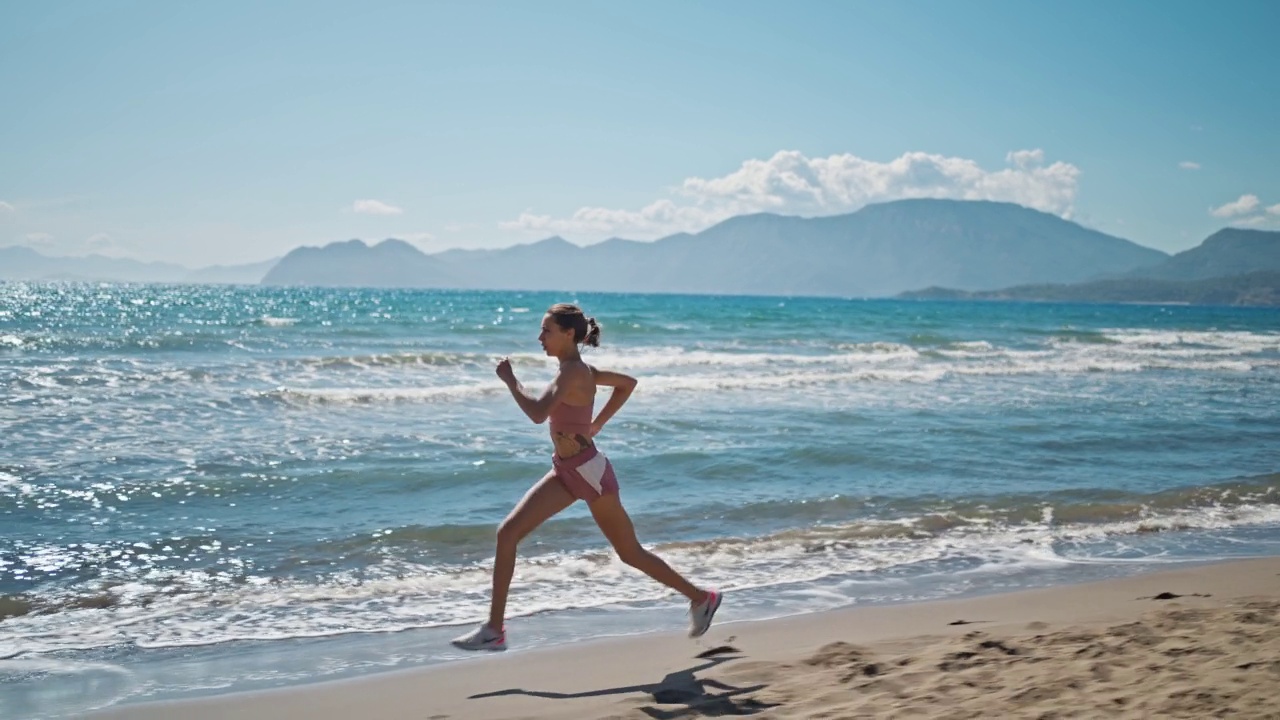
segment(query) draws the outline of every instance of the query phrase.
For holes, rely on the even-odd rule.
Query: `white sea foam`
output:
[[[1233,331],[1165,331],[1113,328],[1082,336],[1067,331],[1013,347],[979,339],[916,347],[890,341],[809,345],[811,352],[793,352],[794,343],[780,343],[776,348],[729,345],[620,347],[588,353],[587,362],[641,377],[643,393],[686,392],[733,392],[804,387],[826,383],[834,387],[872,383],[933,383],[956,377],[1104,374],[1164,371],[1239,373],[1280,368],[1280,333]],[[98,403],[115,395],[117,389],[132,393],[147,389],[182,394],[184,386],[195,382],[210,389],[244,387],[253,389],[230,394],[273,397],[297,403],[447,402],[495,394],[492,370],[497,354],[446,350],[406,351],[396,353],[283,358],[257,352],[195,369],[169,359],[86,364],[55,363],[14,369],[1,379],[34,393],[26,400],[60,405],[87,401]],[[535,384],[549,379],[555,364],[542,353],[523,352],[509,355],[523,377]]]
[[[230,573],[156,571],[108,590],[115,600],[111,608],[66,608],[50,614],[35,613],[7,619],[0,627],[0,657],[65,650],[132,645],[145,648],[182,647],[242,640],[263,640],[391,631],[468,623],[482,617],[490,564],[431,566],[397,560],[357,576],[340,573],[318,582],[254,578],[238,583]],[[974,518],[939,533],[911,527],[928,519],[888,521],[906,532],[885,535],[835,526],[787,531],[770,536],[668,544],[655,548],[675,566],[699,568],[698,580],[728,590],[796,585],[847,576],[874,577],[885,570],[939,566],[959,562],[971,572],[1010,571],[1080,562],[1103,562],[1112,548],[1161,531],[1228,530],[1235,527],[1280,524],[1280,505],[1244,504],[1229,507],[1208,506],[1152,512],[1138,519],[1093,524],[1055,524],[1047,510],[1041,522],[1009,525]],[[523,557],[518,563],[509,612],[519,615],[656,600],[664,594],[659,587],[602,550]],[[592,593],[581,593],[582,580],[590,579]]]
[[[507,390],[494,384],[476,384],[472,383],[434,387],[345,388],[279,388],[257,394],[258,396],[296,404],[324,403],[339,404],[355,404],[385,402],[438,402],[457,401],[472,397],[498,394]]]
[[[896,343],[864,343],[839,345],[839,352],[789,353],[670,347],[628,349],[593,353],[587,360],[597,366],[638,375],[643,393],[775,390],[826,385],[877,383],[933,383],[952,377],[1042,375],[1065,376],[1089,373],[1134,373],[1159,370],[1242,373],[1264,368],[1280,368],[1280,334],[1250,333],[1161,333],[1115,330],[1103,335],[1109,342],[1081,342],[1052,337],[1038,347],[1001,347],[986,341],[959,342],[925,352]],[[379,377],[389,384],[396,382],[396,373],[415,368],[435,374],[426,381],[453,380],[442,385],[422,387],[287,387],[266,394],[290,400],[347,403],[423,401],[440,402],[497,394],[500,388],[488,380],[493,358],[477,354],[429,353],[309,361],[319,374],[306,377],[317,385],[324,381],[323,371],[344,365],[383,373]],[[515,363],[536,375],[539,368],[549,377],[552,365],[544,355],[525,353],[511,356]]]

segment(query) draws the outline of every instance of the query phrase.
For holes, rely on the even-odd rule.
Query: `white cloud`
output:
[[[1006,156],[1006,161],[1020,168],[1025,168],[1038,166],[1043,164],[1044,158],[1044,153],[1042,149],[1037,149],[1033,150],[1022,150],[1009,152]]]
[[[1210,212],[1213,216],[1224,218],[1247,214],[1256,209],[1260,203],[1259,199],[1256,195],[1246,194],[1236,200],[1211,209]]]
[[[358,199],[353,204],[352,211],[359,214],[382,215],[399,215],[403,213],[403,209],[399,207],[374,199]]]
[[[1266,208],[1266,212],[1273,215],[1280,215],[1280,203]]]
[[[0,214],[11,214],[15,212],[15,207],[11,204],[4,201],[0,201]]]
[[[48,247],[53,244],[54,238],[51,234],[40,232],[33,232],[25,235],[22,239],[21,244],[31,247]]]
[[[1191,161],[1183,161],[1178,164],[1179,168],[1186,170],[1197,170],[1201,169],[1201,165],[1199,163]]]
[[[973,160],[912,151],[888,162],[871,161],[849,154],[810,158],[797,151],[780,151],[767,160],[751,159],[733,172],[717,178],[687,178],[672,193],[673,197],[659,199],[637,210],[584,206],[567,218],[523,212],[517,219],[500,223],[503,229],[598,236],[619,235],[655,237],[679,231],[697,231],[734,215],[759,212],[810,215],[848,213],[872,203],[908,198],[938,198],[1009,201],[1066,217],[1071,217],[1080,170],[1062,161],[1045,166],[1042,149],[1011,151],[1006,158],[1011,167],[988,171]]]

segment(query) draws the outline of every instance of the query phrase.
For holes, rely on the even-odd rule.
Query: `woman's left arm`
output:
[[[600,386],[612,386],[613,390],[608,400],[592,423],[592,435],[598,434],[605,424],[618,412],[637,386],[637,380],[633,377],[620,373],[592,368],[595,385]]]

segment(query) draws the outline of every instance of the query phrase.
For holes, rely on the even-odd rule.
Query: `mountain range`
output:
[[[291,251],[268,273],[262,282],[277,285],[362,285],[412,287],[780,295],[885,296],[931,284],[966,289],[984,289],[1024,283],[1071,282],[1131,271],[1167,260],[1167,254],[1080,226],[1059,217],[1008,203],[919,199],[871,205],[851,214],[813,218],[759,214],[733,217],[696,234],[679,233],[649,243],[616,238],[582,248],[558,237],[499,250],[453,250],[427,255],[396,239],[370,247],[357,240]]]
[[[1101,281],[1112,295],[1125,287],[1160,288],[1159,282],[1194,282],[1280,268],[1280,233],[1228,228],[1212,235],[1199,246],[1172,256],[1049,214],[1008,203],[917,199],[871,205],[850,214],[813,218],[760,214],[733,217],[698,233],[678,233],[649,243],[616,238],[583,248],[559,237],[497,250],[451,250],[428,255],[403,240],[389,239],[371,246],[358,239],[296,249],[281,258],[253,264],[197,269],[105,257],[51,258],[24,247],[0,248],[0,279],[90,280],[341,286],[877,297],[912,293],[913,297],[978,297],[983,293],[1031,293]],[[1241,297],[1258,298],[1267,294],[1254,289]],[[1086,289],[1060,292],[1089,295]]]

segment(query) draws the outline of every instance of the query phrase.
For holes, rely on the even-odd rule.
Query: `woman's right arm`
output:
[[[568,386],[563,377],[563,371],[558,372],[557,375],[547,387],[541,396],[537,397],[528,392],[516,378],[509,359],[505,358],[496,367],[497,375],[507,386],[520,409],[537,425],[546,421],[552,408],[563,399]]]

